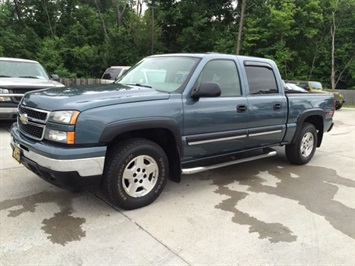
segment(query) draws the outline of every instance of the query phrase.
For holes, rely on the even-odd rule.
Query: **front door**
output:
[[[186,98],[184,104],[184,140],[185,145],[184,150],[184,156],[185,160],[190,160],[213,155],[223,154],[244,149],[247,137],[248,112],[246,97],[242,95],[239,76],[235,61],[219,59],[208,62],[202,71],[195,86],[199,86],[202,82],[217,82],[220,86],[222,91],[221,96],[212,98],[201,98],[195,101],[189,97]]]

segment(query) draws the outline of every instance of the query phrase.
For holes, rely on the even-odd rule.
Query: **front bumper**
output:
[[[106,151],[106,147],[102,146],[96,147],[62,147],[51,145],[51,143],[47,143],[34,141],[22,135],[19,130],[17,123],[14,123],[11,129],[11,146],[13,149],[18,148],[21,154],[20,158],[20,162],[27,168],[43,179],[57,186],[65,188],[74,191],[78,191],[93,187],[99,186],[104,167],[104,163]]]
[[[336,107],[342,107],[342,106],[346,101],[343,99],[340,100],[336,99]]]

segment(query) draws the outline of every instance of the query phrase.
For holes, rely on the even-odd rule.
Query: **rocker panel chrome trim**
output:
[[[231,161],[225,162],[218,164],[207,166],[190,168],[182,169],[182,174],[192,174],[199,173],[205,171],[211,170],[223,167],[232,165],[246,162],[264,158],[275,156],[278,153],[274,150],[273,150],[269,152],[268,153],[259,155]]]
[[[228,137],[213,139],[197,141],[194,141],[188,142],[188,145],[196,145],[210,143],[224,141],[232,140],[237,139],[245,138],[248,136],[246,135],[242,135],[238,136]]]

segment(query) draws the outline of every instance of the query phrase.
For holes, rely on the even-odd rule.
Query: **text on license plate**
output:
[[[21,162],[21,152],[20,148],[16,147],[14,147],[12,155],[14,159],[18,161],[19,162]]]

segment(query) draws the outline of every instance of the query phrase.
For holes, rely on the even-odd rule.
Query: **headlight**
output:
[[[76,111],[54,111],[50,113],[49,117],[49,121],[66,124],[69,124],[74,125],[80,112]]]
[[[49,140],[58,142],[63,143],[70,144],[74,144],[75,136],[74,132],[69,132],[47,129],[45,134],[45,138]]]
[[[11,101],[11,97],[4,96],[3,94],[8,94],[10,93],[8,89],[4,89],[0,88],[0,102],[4,102]]]

